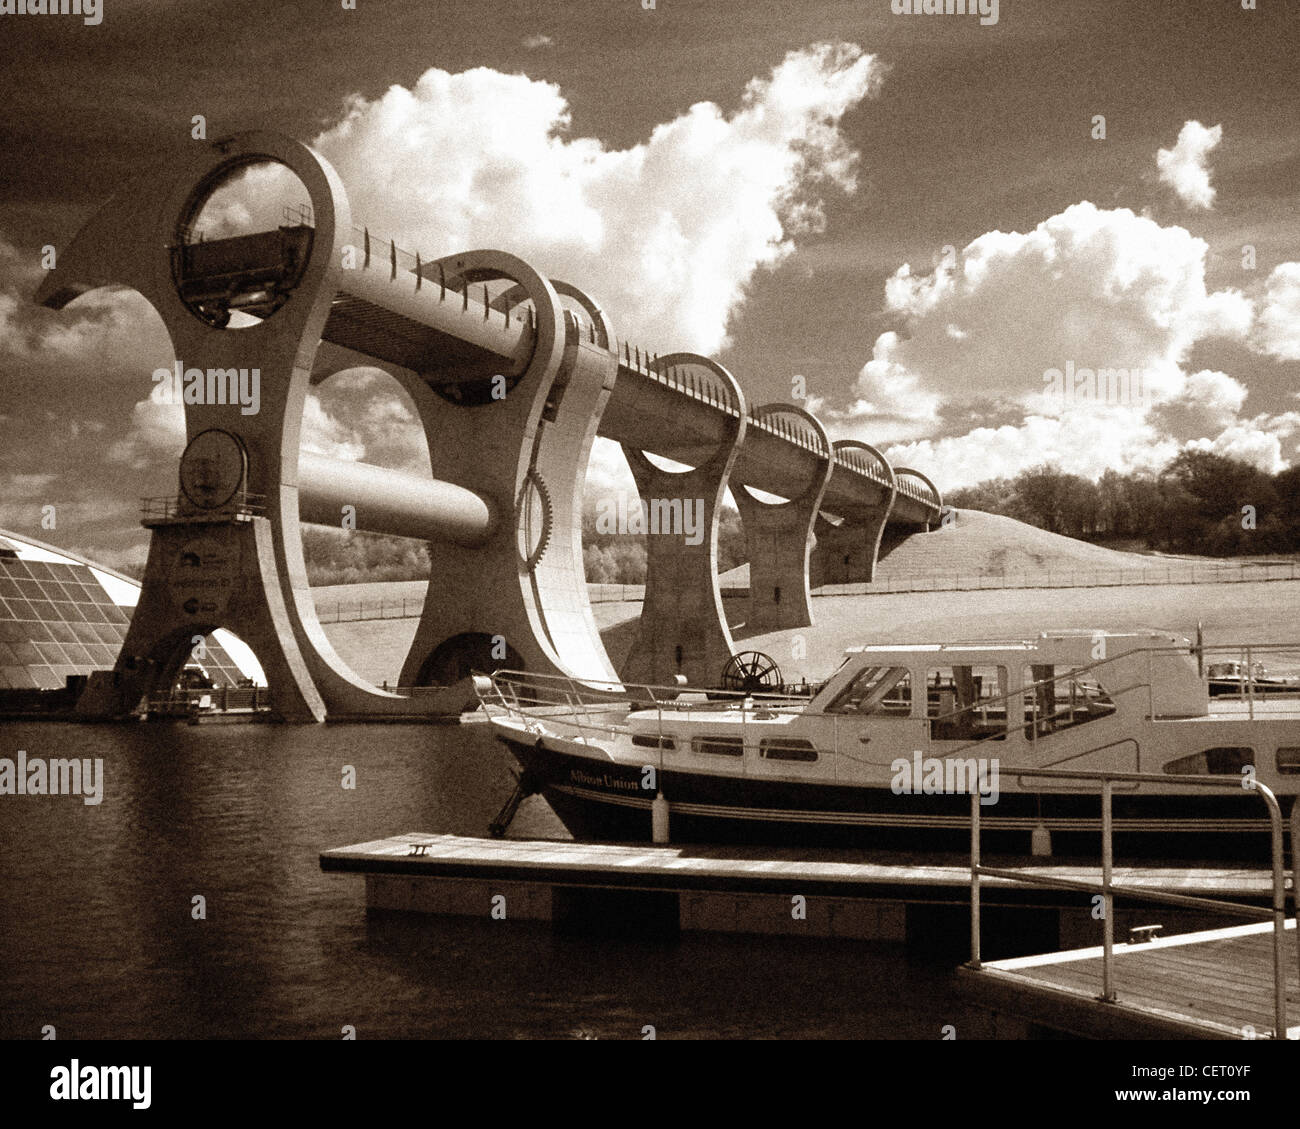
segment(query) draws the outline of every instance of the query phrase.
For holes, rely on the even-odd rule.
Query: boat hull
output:
[[[926,853],[970,852],[970,798],[968,794],[896,794],[888,788],[750,778],[664,770],[657,781],[670,805],[670,835],[673,842],[826,846]],[[1249,793],[1202,795],[1125,795],[1117,791],[1113,801],[1114,843],[1116,858],[1261,861],[1270,858],[1271,841],[1267,813],[1260,798]],[[569,751],[540,737],[529,741],[500,736],[574,838],[597,841],[650,841],[653,792],[642,788],[642,767]],[[1030,854],[1032,829],[1040,822],[1048,828],[1053,855],[1097,859],[1101,850],[1099,794],[1005,792],[981,810],[981,849],[993,854]],[[1290,810],[1291,797],[1281,797],[1284,818]]]

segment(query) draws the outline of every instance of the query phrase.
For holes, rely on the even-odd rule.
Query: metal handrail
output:
[[[1181,787],[1241,788],[1258,793],[1266,805],[1270,819],[1273,904],[1271,910],[1222,899],[1173,894],[1153,887],[1124,885],[1118,891],[1142,900],[1185,907],[1205,908],[1273,922],[1275,1038],[1287,1039],[1285,958],[1286,888],[1283,825],[1280,805],[1274,792],[1262,782],[1245,775],[1238,786],[1230,779],[1176,778],[1150,773],[1079,771],[1038,769],[1018,771],[1019,776],[1100,782],[1102,813],[1102,879],[1098,884],[982,865],[980,860],[981,796],[977,789],[971,792],[971,955],[968,967],[980,970],[980,878],[991,877],[1045,887],[1102,893],[1103,900],[1103,947],[1101,1003],[1117,1003],[1113,977],[1114,909],[1112,800],[1114,783],[1156,783]],[[1300,800],[1294,801],[1290,818],[1293,876],[1300,837]],[[1292,880],[1298,923],[1300,919],[1300,890]]]
[[[167,519],[181,517],[193,517],[198,518],[240,516],[261,516],[267,512],[267,495],[240,490],[225,503],[210,510],[200,508],[181,495],[142,497],[140,501],[140,511],[142,518]]]

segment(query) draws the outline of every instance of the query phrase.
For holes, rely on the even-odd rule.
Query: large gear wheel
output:
[[[531,535],[520,543],[520,557],[526,569],[530,572],[534,570],[546,551],[553,531],[554,519],[552,500],[544,480],[536,470],[530,468],[523,483],[516,507],[516,529],[520,535],[531,534],[532,500],[533,495],[538,499],[541,519],[541,529],[531,550],[527,547],[531,540]]]

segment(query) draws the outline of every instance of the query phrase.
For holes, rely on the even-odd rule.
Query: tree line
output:
[[[974,509],[1004,515],[1054,533],[1094,542],[1166,551],[1225,556],[1300,552],[1300,466],[1270,476],[1243,461],[1205,451],[1184,450],[1159,471],[1122,474],[1109,469],[1096,482],[1043,464],[1009,478],[996,478],[948,493],[944,502],[955,509]],[[427,579],[430,566],[427,546],[422,541],[304,526],[304,551],[312,585]],[[646,571],[646,537],[598,531],[596,502],[588,498],[583,517],[583,548],[587,579],[594,583],[643,584]],[[748,559],[743,528],[737,511],[724,507],[719,517],[718,568],[723,573]]]
[[[955,509],[974,509],[1004,515],[1055,533],[1095,542],[1124,542],[1150,549],[1220,556],[1300,552],[1300,466],[1270,475],[1243,461],[1203,450],[1187,449],[1158,471],[1123,474],[1108,469],[1096,482],[1043,464],[1012,477],[991,479],[947,494],[944,502]]]

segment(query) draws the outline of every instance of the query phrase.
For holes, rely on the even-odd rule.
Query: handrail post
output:
[[[1292,892],[1295,909],[1298,971],[1300,973],[1300,862],[1297,861],[1300,856],[1300,797],[1293,800],[1290,822],[1291,830],[1292,870]]]
[[[1245,775],[1242,782],[1243,789],[1260,793],[1268,809],[1270,821],[1272,856],[1273,898],[1273,950],[1275,1005],[1275,1038],[1285,1040],[1287,1036],[1286,1011],[1285,940],[1286,907],[1284,865],[1284,840],[1280,805],[1274,792],[1250,775]]]
[[[971,968],[978,970],[981,966],[980,886],[980,799],[978,787],[971,794]]]
[[[1113,857],[1112,814],[1113,781],[1108,777],[1102,781],[1102,840],[1103,930],[1103,988],[1102,1001],[1115,1002],[1115,994],[1113,981],[1114,901],[1112,886]]]
[[[1252,647],[1247,644],[1245,652],[1246,659],[1245,664],[1245,673],[1248,702],[1248,716],[1250,720],[1254,720],[1254,694],[1253,689],[1254,675],[1252,659]]]

